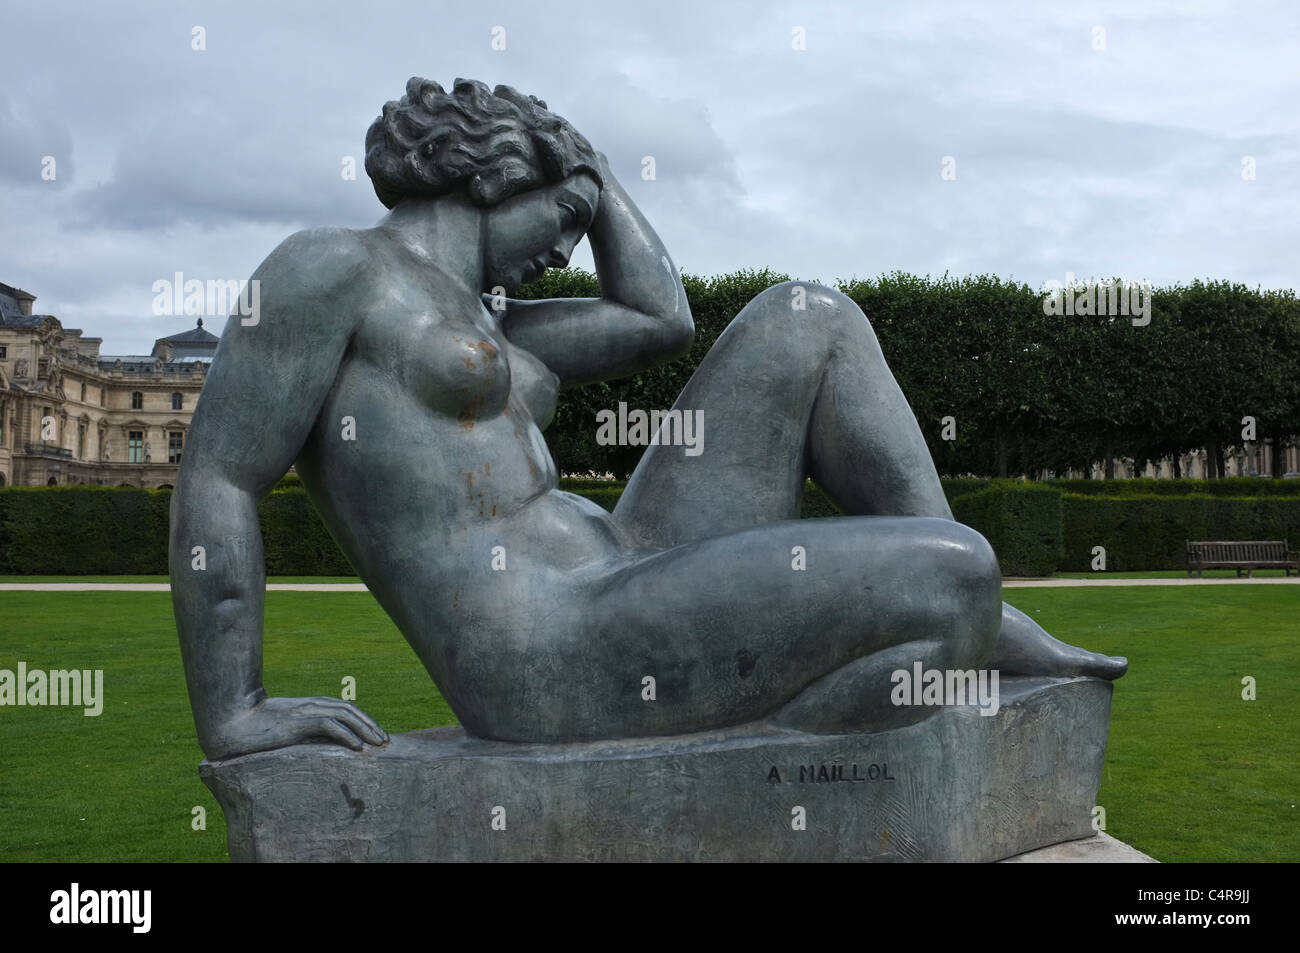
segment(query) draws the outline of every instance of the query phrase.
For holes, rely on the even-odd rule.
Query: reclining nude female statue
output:
[[[200,744],[212,760],[307,742],[381,746],[388,736],[366,713],[339,698],[269,698],[262,688],[261,655],[265,570],[256,506],[292,464],[341,549],[415,651],[469,734],[490,740],[554,743],[681,734],[752,723],[829,733],[877,730],[913,722],[934,709],[894,707],[890,673],[898,669],[996,669],[1002,674],[1120,676],[1127,662],[1064,645],[1002,600],[998,562],[983,537],[953,520],[916,420],[884,360],[867,317],[848,297],[831,288],[789,281],[761,293],[737,315],[690,379],[674,408],[701,413],[708,440],[696,456],[666,442],[648,447],[612,514],[557,487],[557,469],[542,438],[561,387],[632,374],[684,354],[695,332],[681,279],[656,234],[587,140],[537,98],[458,79],[452,91],[415,77],[368,130],[366,168],[389,214],[372,229],[316,228],[292,235],[258,267],[260,311],[231,315],[195,414],[172,505],[171,572],[174,606]],[[511,300],[511,292],[567,260],[584,233],[589,237],[603,296],[597,299]],[[848,515],[830,520],[796,520],[801,491],[810,476]]]

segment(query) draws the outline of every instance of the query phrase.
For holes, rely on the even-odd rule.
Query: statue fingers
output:
[[[327,717],[335,719],[365,741],[374,745],[380,745],[388,742],[388,735],[376,721],[355,705],[347,701],[325,697],[312,699],[311,712],[319,717]]]

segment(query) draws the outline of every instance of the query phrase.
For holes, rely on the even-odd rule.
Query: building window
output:
[[[138,391],[136,392],[132,392],[131,399],[131,409],[135,409],[137,410],[142,409],[143,403],[143,393]]]
[[[6,359],[7,355],[7,346],[0,346],[0,360]]]
[[[80,386],[80,399],[83,404],[86,400],[87,390],[87,386],[85,382],[82,382]]]
[[[106,406],[106,388],[101,387],[99,392],[100,402],[100,406],[102,407]]]
[[[181,460],[183,445],[183,432],[177,432],[173,431],[168,434],[168,462],[171,464],[179,464]]]
[[[183,395],[179,392],[174,392],[171,397],[172,404],[171,405],[173,410],[181,410],[183,405]]]
[[[85,436],[86,432],[84,427],[78,427],[77,457],[83,460],[85,453]]]
[[[137,431],[130,431],[128,442],[128,455],[127,462],[132,463],[144,463],[143,432]]]

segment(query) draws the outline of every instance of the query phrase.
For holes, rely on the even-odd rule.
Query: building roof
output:
[[[209,344],[214,347],[219,341],[218,337],[203,329],[203,319],[199,317],[195,328],[157,339],[160,342],[192,344]]]
[[[7,311],[0,311],[0,328],[9,329],[29,329],[38,327],[49,315],[24,315],[20,311],[12,314]],[[0,304],[4,299],[0,297]]]
[[[182,367],[187,371],[191,369],[193,362],[172,360],[173,361],[163,361],[158,357],[150,355],[100,355],[98,359],[99,367],[104,370],[114,370],[119,360],[122,365],[122,370],[136,372],[149,372],[160,366],[166,368],[177,369],[178,365]]]
[[[219,342],[219,337],[203,329],[203,319],[199,317],[195,328],[157,339],[153,348],[153,355],[160,358],[165,357],[169,363],[190,362],[198,360],[211,360]]]
[[[19,288],[0,282],[0,319],[15,315],[23,315],[23,309],[20,303],[24,301],[31,303],[36,300],[35,296]]]
[[[21,289],[0,282],[0,328],[28,328],[38,326],[41,316],[28,316],[25,311],[31,311],[31,304],[36,300],[35,296]]]
[[[80,329],[63,329],[69,347],[76,351],[77,361],[95,361],[101,371],[115,370],[120,361],[121,370],[136,373],[149,373],[160,367],[174,372],[191,373],[196,363],[213,361],[220,338],[204,329],[201,316],[193,328],[156,340],[151,355],[105,355],[97,353],[101,338],[82,338]],[[22,313],[25,306],[29,309],[36,296],[0,281],[0,329],[23,330],[39,328],[46,320],[58,321],[54,316]]]

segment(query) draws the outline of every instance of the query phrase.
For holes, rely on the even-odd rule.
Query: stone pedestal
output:
[[[1000,711],[989,717],[973,707],[944,707],[920,724],[872,734],[812,735],[755,725],[685,736],[565,745],[529,745],[475,740],[456,727],[395,735],[386,747],[356,752],[330,745],[304,745],[201,765],[200,774],[226,812],[233,861],[992,861],[1089,835],[1108,731],[1112,684],[1092,678],[1001,680]]]
[[[999,863],[1057,863],[1061,864],[1096,863],[1159,863],[1155,859],[1105,833],[1100,831],[1088,837],[1042,848],[1004,859]]]

